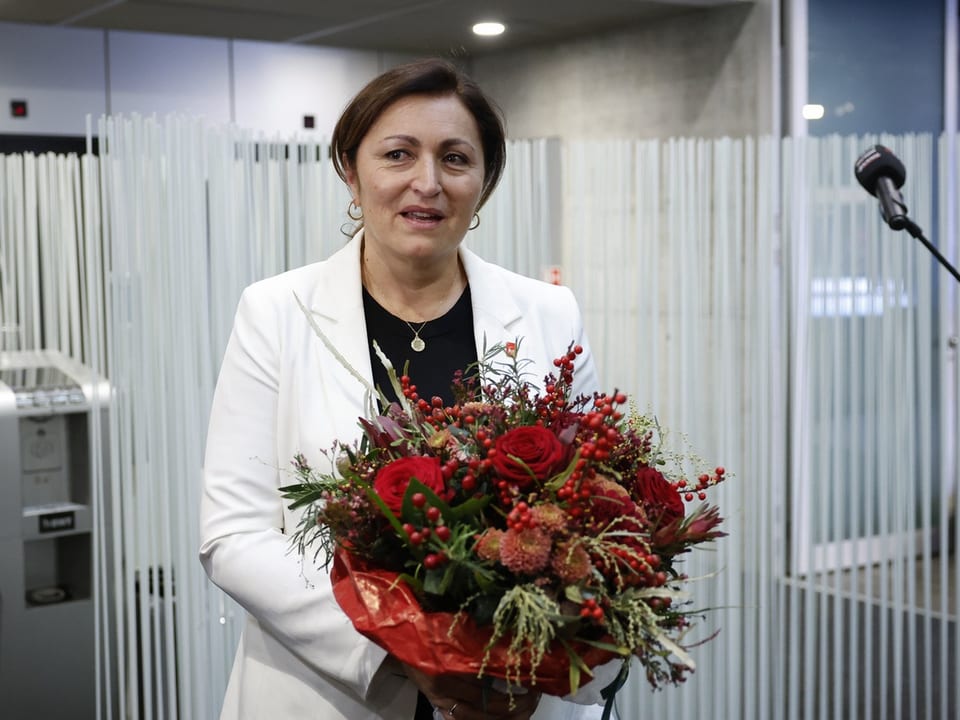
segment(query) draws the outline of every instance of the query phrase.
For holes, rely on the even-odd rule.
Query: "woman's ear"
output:
[[[349,160],[345,152],[341,157],[341,162],[344,172],[345,179],[354,200],[359,206],[359,184],[354,167]]]

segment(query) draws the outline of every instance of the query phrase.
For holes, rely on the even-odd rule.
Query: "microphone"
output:
[[[886,223],[894,230],[900,230],[908,227],[907,209],[899,189],[905,183],[906,173],[903,163],[885,146],[877,144],[860,155],[855,164],[855,177],[866,190],[879,199],[881,215]]]
[[[951,274],[960,284],[960,273],[923,234],[922,229],[907,216],[908,210],[899,191],[906,179],[906,172],[903,163],[885,146],[878,144],[862,153],[854,165],[855,175],[860,184],[880,201],[880,210],[884,221],[894,230],[906,229],[911,236],[920,241]]]

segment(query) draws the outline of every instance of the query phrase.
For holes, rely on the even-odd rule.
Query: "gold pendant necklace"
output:
[[[423,322],[420,327],[415,329],[411,323],[404,321],[414,334],[414,336],[410,343],[411,349],[418,353],[424,350],[426,346],[425,341],[420,337],[420,333],[428,321]]]

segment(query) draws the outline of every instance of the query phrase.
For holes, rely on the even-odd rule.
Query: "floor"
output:
[[[815,658],[814,687],[800,694],[799,706],[817,717],[857,720],[940,720],[960,718],[960,693],[955,686],[960,673],[958,662],[958,596],[957,555],[955,551],[943,557],[904,558],[880,564],[819,574],[811,585],[809,578],[797,578],[789,583],[795,589],[790,595],[790,604],[797,603],[791,616],[799,636],[812,638],[799,653],[799,668],[808,649]],[[813,601],[816,626],[809,637],[804,626],[806,605]]]

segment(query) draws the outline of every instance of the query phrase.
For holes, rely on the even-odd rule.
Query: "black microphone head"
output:
[[[876,182],[882,177],[889,177],[898,189],[905,183],[906,173],[903,163],[885,146],[878,144],[862,153],[855,163],[855,174],[857,179],[866,190],[876,197]]]

